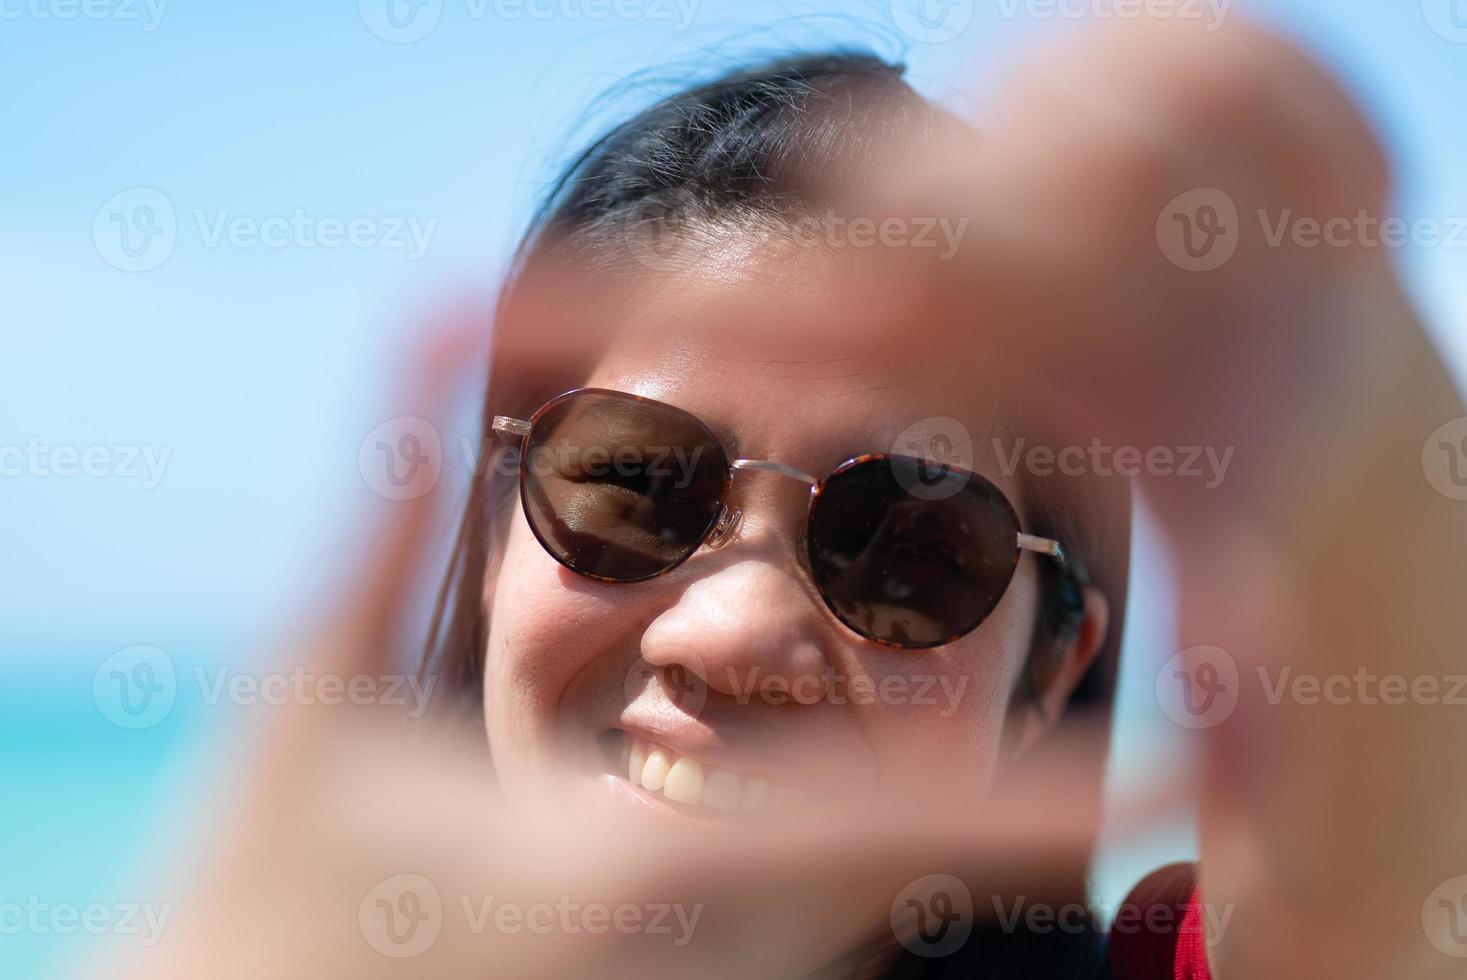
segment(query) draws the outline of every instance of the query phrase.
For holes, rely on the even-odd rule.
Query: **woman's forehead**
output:
[[[890,449],[871,440],[892,439],[926,419],[956,419],[978,440],[998,431],[997,396],[966,369],[944,324],[922,313],[932,307],[889,268],[830,254],[829,250],[795,247],[751,253],[734,250],[703,254],[706,261],[685,270],[649,278],[608,324],[610,341],[587,383],[657,398],[709,416],[708,422],[750,432],[806,426],[869,451]]]
[[[796,421],[826,415],[844,418],[860,425],[913,414],[947,413],[970,418],[982,425],[996,413],[996,399],[952,366],[899,364],[886,359],[856,355],[780,357],[778,353],[709,346],[701,336],[670,336],[666,344],[644,347],[614,345],[595,368],[587,384],[632,392],[665,401],[693,398],[703,403],[739,406],[751,417],[768,416]]]
[[[1009,435],[996,398],[951,365],[906,365],[863,355],[795,356],[710,345],[705,334],[672,334],[659,346],[614,345],[588,380],[588,384],[631,392],[681,407],[695,414],[721,434],[740,455],[779,457],[815,469],[837,464],[848,455],[863,452],[885,452],[930,457],[997,476],[994,466]]]
[[[931,295],[900,264],[833,254],[830,249],[793,246],[755,251],[711,250],[699,251],[696,264],[643,279],[614,313],[600,370],[686,374],[704,371],[749,373],[751,381],[766,380],[772,389],[784,385],[813,385],[834,396],[898,387],[909,381],[931,387],[950,373],[952,386],[961,388],[951,317],[936,317]]]

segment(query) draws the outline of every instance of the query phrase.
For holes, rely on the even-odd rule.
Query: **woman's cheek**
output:
[[[504,557],[490,595],[484,695],[486,725],[496,768],[503,782],[517,770],[549,766],[556,749],[556,721],[560,711],[574,711],[577,706],[564,704],[564,695],[574,678],[596,659],[611,652],[637,648],[640,637],[634,606],[617,593],[620,588],[580,577],[562,567],[544,551],[517,512],[505,545]]]
[[[872,656],[861,666],[878,690],[874,704],[865,709],[867,731],[879,758],[884,790],[916,799],[934,790],[982,793],[999,767],[1012,696],[1028,659],[1037,591],[1031,575],[1019,574],[1002,602],[977,630],[948,647],[927,653]]]
[[[852,704],[853,709],[862,712],[871,745],[877,756],[883,794],[915,800],[985,785],[1000,743],[1006,705],[1003,695],[1002,665],[941,656],[926,656],[917,664],[875,666],[871,680],[877,695],[869,705]]]

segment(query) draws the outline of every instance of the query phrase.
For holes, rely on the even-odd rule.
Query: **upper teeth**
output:
[[[705,765],[694,759],[678,755],[664,746],[639,739],[631,739],[627,774],[629,781],[650,791],[660,792],[669,799],[682,803],[733,812],[740,810],[750,813],[764,812],[771,795],[769,781],[756,777],[742,777],[735,773]]]

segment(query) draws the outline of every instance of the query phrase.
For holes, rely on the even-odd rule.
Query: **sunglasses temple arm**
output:
[[[1068,560],[1060,543],[1053,539],[1026,534],[1021,532],[1017,536],[1017,545],[1020,549],[1050,556],[1054,558],[1063,566],[1068,566]]]
[[[524,420],[503,416],[494,416],[492,423],[492,429],[496,432],[507,435],[522,437],[527,436],[531,430],[531,423]]]

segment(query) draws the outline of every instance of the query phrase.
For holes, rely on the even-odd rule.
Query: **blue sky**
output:
[[[0,283],[6,302],[6,379],[0,401],[6,443],[171,448],[164,480],[152,489],[123,478],[0,479],[11,561],[0,564],[0,635],[13,653],[42,644],[58,653],[112,640],[108,631],[196,630],[209,643],[253,636],[261,615],[322,582],[348,528],[333,523],[375,503],[350,464],[390,389],[393,360],[419,312],[447,293],[488,292],[543,180],[600,117],[585,110],[592,96],[646,66],[715,64],[751,50],[849,39],[907,59],[916,84],[983,117],[983,82],[1014,46],[1065,26],[1044,3],[982,2],[957,38],[926,44],[902,34],[887,2],[833,3],[607,0],[442,0],[435,30],[413,43],[391,43],[374,34],[375,0],[352,4],[166,2],[154,26],[143,0],[95,0],[108,17],[60,19],[68,0],[7,0],[0,4],[0,75],[7,81],[0,152]],[[1267,13],[1335,66],[1388,138],[1400,177],[1400,208],[1405,215],[1467,215],[1460,106],[1467,79],[1467,47],[1433,31],[1421,0],[1343,4],[1289,0]],[[300,212],[311,218],[374,215],[434,222],[427,254],[415,259],[410,248],[210,247],[207,232],[225,219],[253,222]],[[90,234],[94,215],[114,193],[139,186],[160,189],[178,212],[178,243],[166,262],[149,272],[125,273],[103,262]],[[1466,313],[1464,247],[1404,251],[1400,258],[1419,303],[1442,329]],[[1056,0],[1062,10],[1104,0]]]
[[[1114,9],[1106,0],[951,2],[964,26],[953,38],[913,38],[908,0],[785,0],[427,0],[417,41],[385,19],[384,0],[326,3],[91,0],[82,16],[80,0],[0,0],[0,290],[5,312],[0,327],[0,446],[104,448],[112,473],[134,449],[133,476],[0,476],[0,654],[14,679],[0,699],[0,735],[18,755],[42,744],[75,760],[112,736],[88,703],[92,673],[112,650],[147,642],[186,658],[243,657],[329,586],[363,545],[352,533],[383,506],[356,468],[362,437],[383,418],[398,356],[424,311],[455,295],[488,295],[543,183],[597,124],[651,92],[637,90],[588,114],[591,97],[645,68],[691,66],[702,72],[752,51],[857,42],[906,61],[918,87],[983,120],[985,82],[1017,48],[1068,25],[1045,10]],[[1401,215],[1446,220],[1467,215],[1467,132],[1460,113],[1467,91],[1467,0],[1279,0],[1266,8],[1230,5],[1268,19],[1330,63],[1366,109],[1391,150]],[[182,718],[88,769],[33,763],[20,785],[82,805],[95,792],[115,793],[110,816],[140,834],[138,801],[154,799],[153,771],[187,727]],[[1456,247],[1403,249],[1398,259],[1412,292],[1455,364],[1467,365],[1467,241]],[[176,215],[174,248],[156,267],[134,272],[105,239],[109,199],[151,188]],[[1158,652],[1170,644],[1165,566],[1145,541],[1134,596],[1133,646]],[[366,230],[369,247],[324,247],[330,228],[316,224],[310,248],[295,231],[284,248],[250,240],[300,216],[310,222],[390,217],[427,235],[424,254],[381,222]],[[86,866],[119,868],[115,852],[80,848],[73,869],[31,868],[38,880],[87,882]],[[1123,749],[1143,754],[1155,730],[1135,720]],[[70,841],[54,826],[13,817],[24,832]],[[1140,713],[1149,678],[1129,678],[1130,704]],[[143,462],[167,459],[154,486]]]

